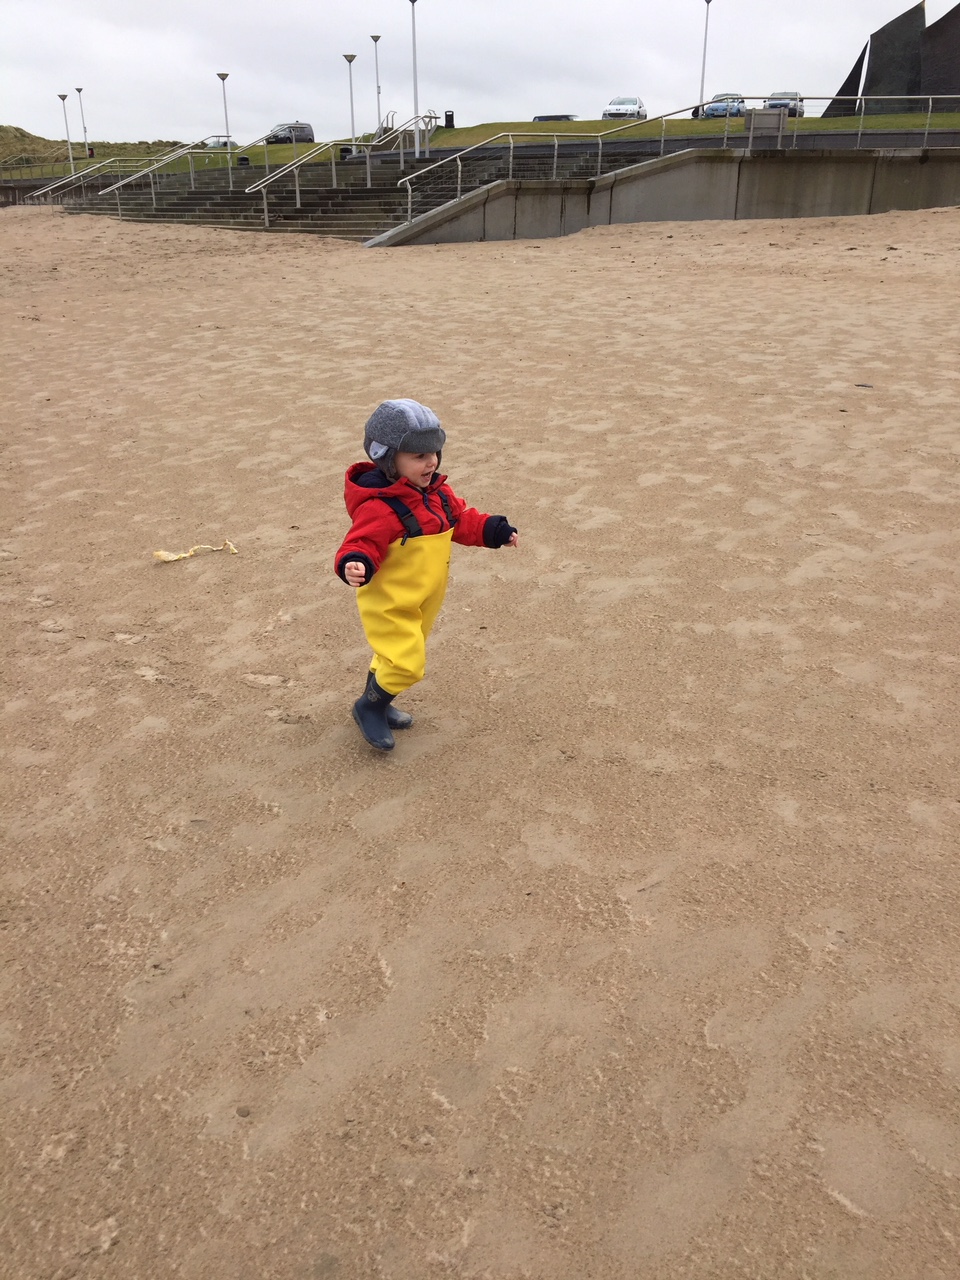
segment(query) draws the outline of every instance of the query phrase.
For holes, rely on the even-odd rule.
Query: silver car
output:
[[[790,91],[772,93],[765,101],[764,106],[768,109],[786,109],[789,116],[804,117],[804,104],[802,96],[798,92]]]
[[[647,112],[642,99],[636,96],[621,96],[612,98],[603,111],[601,118],[605,120],[628,119],[643,121],[647,120]]]

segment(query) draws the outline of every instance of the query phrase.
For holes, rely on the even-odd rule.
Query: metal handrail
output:
[[[299,169],[320,154],[329,151],[331,168],[331,189],[337,190],[336,153],[339,148],[348,146],[346,140],[338,138],[318,144],[303,156],[291,161],[271,175],[267,175],[245,189],[245,194],[261,193],[263,203],[264,225],[269,230],[269,212],[267,198],[267,188],[274,182],[292,173],[295,187],[296,208],[301,208]],[[371,165],[371,155],[374,149],[384,149],[384,144],[392,140],[396,142],[402,172],[404,163],[403,136],[417,126],[424,127],[426,138],[426,153],[429,157],[429,138],[431,129],[435,127],[439,118],[433,111],[412,118],[398,126],[394,126],[384,133],[357,140],[357,149],[365,152],[367,188],[372,186]]]
[[[271,130],[260,137],[245,145],[236,149],[237,156],[248,151],[257,146],[263,146],[264,154],[264,164],[265,172],[269,175],[269,145],[292,145],[295,161],[297,158],[297,140],[295,135],[292,135],[291,144],[268,144],[267,141],[273,131]]]
[[[139,178],[145,177],[154,173],[167,164],[184,157],[201,148],[209,139],[225,136],[220,134],[214,134],[192,143],[183,146],[163,156],[153,164],[128,176],[112,186],[104,189],[99,194],[103,196],[114,192]]]
[[[94,165],[86,167],[74,175],[68,175],[58,178],[46,186],[30,194],[27,201],[32,202],[48,197],[59,188],[64,188],[58,193],[61,197],[74,187],[84,185],[88,178],[115,165],[119,168],[125,161],[128,165],[140,163],[138,159],[130,157],[113,157],[99,162]]]
[[[274,173],[244,189],[247,194],[254,193],[305,164],[321,153],[348,145],[348,140],[337,138],[317,144],[302,156],[289,162]],[[393,138],[401,140],[400,150],[402,154],[402,136],[418,123],[426,125],[436,122],[438,118],[433,112],[421,116],[413,117],[401,125],[395,126],[388,132],[376,135],[372,138],[357,139],[357,149],[363,148],[368,153]]]
[[[21,172],[17,176],[23,180],[29,180],[31,176],[37,176],[41,178],[52,175],[55,169],[61,174],[63,169],[69,162],[65,155],[61,158],[54,158],[54,154],[47,158],[27,162],[27,153],[22,151],[11,155],[0,161],[0,177],[8,181],[18,180],[11,175],[5,177],[4,170],[40,170],[39,175],[26,175]],[[80,161],[76,162],[79,169]]]
[[[490,147],[503,138],[509,146],[508,180],[512,179],[513,172],[515,139],[534,138],[542,142],[551,138],[549,133],[533,131],[507,131],[474,144],[451,156],[447,156],[413,174],[400,177],[397,187],[407,185],[407,223],[412,221],[413,182],[419,182],[429,174],[445,165],[457,163],[457,200],[462,196],[462,159],[471,152]],[[554,153],[553,180],[557,177],[559,140],[591,139],[597,141],[597,177],[601,175],[603,142],[614,135],[644,124],[661,123],[660,157],[665,153],[667,120],[687,116],[696,111],[698,117],[709,103],[701,102],[643,121],[631,120],[613,128],[599,132],[573,131],[552,135]],[[854,102],[858,105],[859,125],[857,140],[858,150],[863,131],[866,102],[894,102],[915,101],[928,103],[923,144],[925,148],[929,135],[934,102],[956,101],[960,110],[960,95],[942,94],[918,95],[800,95],[803,102]],[[742,102],[767,102],[768,95],[741,95]],[[724,149],[728,142],[731,114],[725,116]],[[794,118],[793,147],[796,147],[800,119],[799,115]],[[751,118],[750,145],[753,139],[753,118]],[[777,145],[782,141],[782,123]]]

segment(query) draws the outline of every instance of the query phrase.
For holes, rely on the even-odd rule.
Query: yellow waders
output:
[[[357,601],[364,632],[373,651],[371,667],[381,688],[389,694],[398,694],[421,680],[425,673],[426,641],[442,604],[447,586],[453,529],[438,534],[413,537],[391,543],[378,571],[370,582],[357,590]]]

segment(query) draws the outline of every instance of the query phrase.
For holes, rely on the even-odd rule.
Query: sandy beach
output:
[[[960,1275],[960,656],[957,645],[960,460],[960,210],[788,222],[658,224],[601,228],[561,240],[371,250],[336,240],[148,225],[24,208],[0,211],[0,514],[3,964],[0,1267],[6,1280],[946,1280]],[[469,502],[520,527],[518,550],[457,549],[425,680],[402,701],[417,721],[386,757],[368,749],[349,717],[368,659],[351,591],[331,572],[346,525],[341,486],[375,404],[396,395],[432,405],[449,435],[442,468]],[[228,540],[237,548],[161,565],[153,554]]]

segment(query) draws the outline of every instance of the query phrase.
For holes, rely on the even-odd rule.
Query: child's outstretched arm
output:
[[[517,546],[517,531],[504,515],[487,515],[467,506],[463,500],[454,495],[456,502],[457,521],[453,536],[454,541],[463,545],[480,546],[496,549],[502,546]]]
[[[376,508],[383,504],[365,503],[356,514],[351,528],[336,554],[334,564],[335,573],[350,586],[357,587],[369,582],[380,567],[390,542],[396,531],[391,527],[390,514],[385,507],[383,514]]]

